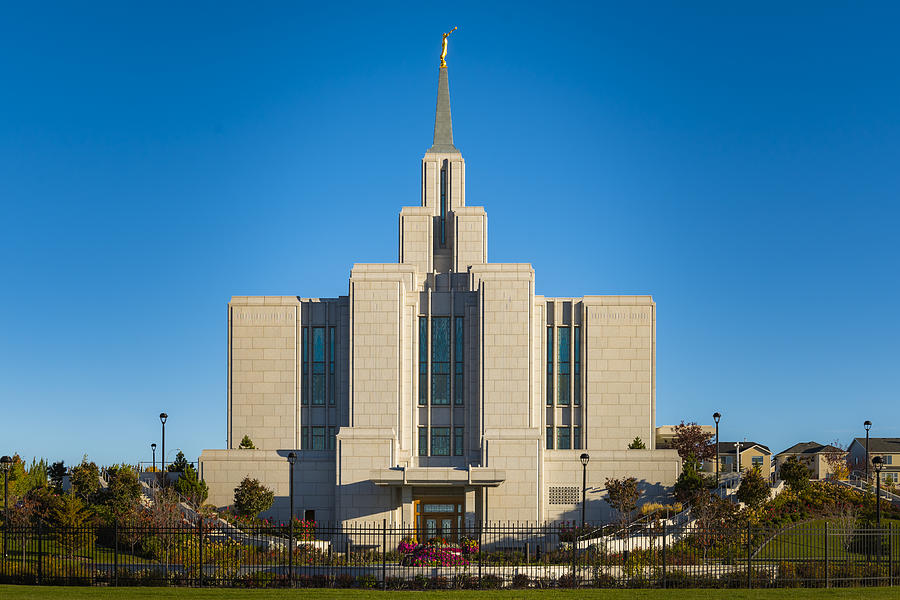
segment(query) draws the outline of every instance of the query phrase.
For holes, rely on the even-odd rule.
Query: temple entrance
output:
[[[449,541],[454,541],[458,538],[459,532],[463,527],[465,515],[465,495],[454,495],[452,496],[429,496],[414,500],[415,521],[417,534],[421,541],[436,537],[442,537]]]

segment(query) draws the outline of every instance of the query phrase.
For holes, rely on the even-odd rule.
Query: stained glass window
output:
[[[432,405],[450,405],[450,317],[433,317],[431,325],[431,356],[432,401]]]
[[[553,431],[553,427],[549,426],[546,429],[546,449],[553,449],[554,445],[553,442],[554,438]]]
[[[312,388],[312,405],[323,405],[325,402],[325,327],[313,327],[313,337],[312,341],[313,361]]]
[[[427,318],[423,316],[419,316],[419,370],[418,393],[418,404],[422,406],[427,405],[428,395],[428,384],[427,380],[428,368],[428,347]]]
[[[302,342],[301,346],[302,360],[301,394],[301,405],[308,405],[308,382],[309,366],[308,343],[308,327],[302,327],[302,332],[301,336]]]
[[[335,404],[336,391],[335,386],[335,327],[329,327],[329,365],[328,398],[328,402],[331,406]]]
[[[454,427],[454,456],[463,456],[464,452],[464,427]]]
[[[428,452],[428,446],[427,427],[418,427],[418,456],[427,456]]]
[[[573,449],[581,449],[581,427],[576,425],[573,429]]]
[[[463,317],[456,317],[455,322],[454,359],[455,363],[454,380],[454,405],[464,405],[464,394],[465,390],[464,383],[464,324]]]
[[[557,444],[557,449],[571,449],[570,438],[570,429],[567,427],[558,427],[557,430],[558,435]]]
[[[558,404],[563,405],[568,405],[570,401],[570,389],[569,385],[570,371],[570,328],[561,326],[558,330],[558,373],[557,377],[558,395]]]
[[[301,426],[301,449],[304,450],[309,449],[309,445],[308,432],[309,426]]]
[[[574,365],[574,396],[573,401],[575,405],[580,405],[581,401],[581,342],[580,327],[574,327],[574,355],[573,359]]]
[[[450,456],[450,427],[432,427],[431,432],[431,456]]]
[[[547,347],[546,376],[547,380],[546,403],[548,405],[553,405],[553,350],[553,327],[547,327]]]
[[[328,428],[327,449],[332,450],[336,448],[336,426],[329,426]]]
[[[325,450],[325,426],[312,426],[312,450]]]

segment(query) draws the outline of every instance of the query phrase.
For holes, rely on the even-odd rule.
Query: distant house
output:
[[[673,448],[673,442],[677,436],[675,432],[675,426],[671,425],[657,426],[655,432],[655,441],[657,449],[669,449]],[[712,440],[714,438],[715,430],[715,426],[703,425],[699,425],[702,431],[710,435]]]
[[[720,473],[736,472],[739,468],[742,473],[751,468],[758,467],[762,475],[768,478],[772,473],[772,454],[769,448],[762,444],[751,441],[743,441],[739,442],[721,442],[717,445],[720,464]],[[702,470],[709,473],[715,472],[715,464],[712,460],[704,463]]]
[[[779,472],[782,465],[792,456],[805,464],[812,472],[811,479],[825,479],[833,473],[827,459],[831,455],[836,453],[846,456],[847,452],[833,445],[824,445],[814,441],[798,443],[777,454],[775,458],[775,473]]]
[[[882,456],[884,467],[882,473],[882,480],[885,484],[894,485],[900,483],[900,438],[882,438],[870,437],[869,442],[869,460],[875,456]],[[865,472],[866,438],[860,437],[854,439],[848,450],[853,471],[860,474]],[[870,462],[869,473],[871,477],[874,472]]]

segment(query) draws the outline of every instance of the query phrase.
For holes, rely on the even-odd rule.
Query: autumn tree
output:
[[[751,508],[757,508],[762,505],[769,496],[770,490],[768,483],[761,473],[759,467],[755,467],[746,471],[743,476],[741,483],[736,493],[739,500]]]
[[[684,465],[695,462],[698,467],[703,461],[715,459],[716,455],[715,445],[712,441],[713,433],[704,431],[702,427],[695,422],[686,423],[683,421],[674,427],[675,436],[672,442],[672,447],[676,449]]]
[[[56,497],[56,500],[50,510],[50,519],[54,526],[53,530],[55,538],[59,544],[65,551],[67,556],[71,558],[77,550],[87,545],[92,545],[95,537],[93,530],[85,527],[90,515],[84,503],[79,497],[72,493],[66,493]]]
[[[100,489],[100,474],[99,467],[93,462],[89,462],[85,454],[81,463],[71,469],[70,478],[73,493],[84,502],[89,503],[95,499]]]
[[[779,470],[779,476],[788,486],[792,491],[800,491],[809,486],[812,475],[812,471],[801,461],[797,457],[792,455],[781,466]]]
[[[836,440],[831,445],[827,451],[823,452],[823,457],[827,466],[828,472],[828,478],[831,479],[843,481],[848,479],[851,471],[851,465],[848,452],[847,447]]]
[[[620,521],[623,527],[627,525],[630,519],[631,514],[635,509],[641,493],[637,486],[637,479],[633,477],[618,479],[608,477],[605,481],[607,492],[606,502],[618,513]]]

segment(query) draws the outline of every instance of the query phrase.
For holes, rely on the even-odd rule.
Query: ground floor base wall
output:
[[[292,450],[204,450],[200,457],[200,474],[209,487],[208,503],[220,508],[232,506],[234,502],[234,491],[246,476],[255,479],[274,492],[275,501],[272,507],[259,516],[287,522],[290,512],[290,467],[286,456]],[[332,522],[336,517],[334,510],[335,464],[333,456],[311,456],[308,452],[294,451],[298,456],[294,468],[294,516],[302,520],[309,510],[316,521]]]

